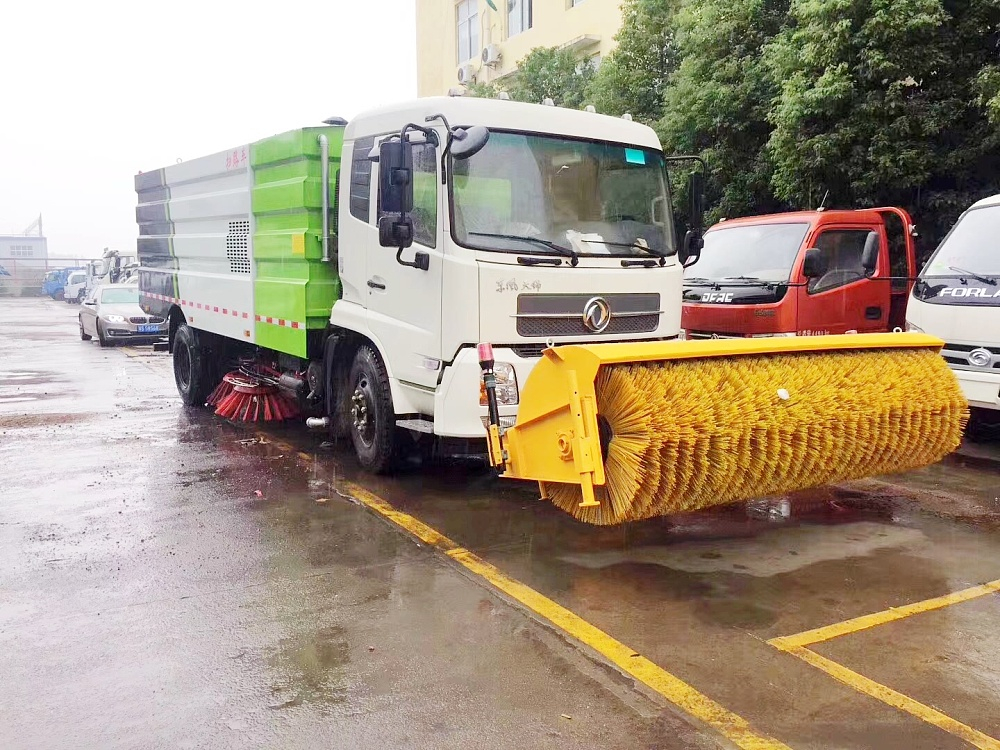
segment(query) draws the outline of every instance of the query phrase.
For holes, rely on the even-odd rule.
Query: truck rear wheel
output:
[[[194,331],[183,322],[178,328],[175,334],[172,360],[176,387],[184,403],[189,406],[204,406],[211,387],[211,381],[207,359],[204,352],[197,342]]]
[[[356,352],[344,394],[350,411],[351,437],[359,462],[365,470],[379,474],[389,473],[394,466],[397,450],[395,419],[388,376],[385,366],[377,352],[369,345],[362,345]]]

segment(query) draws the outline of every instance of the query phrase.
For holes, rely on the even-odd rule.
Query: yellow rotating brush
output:
[[[746,341],[558,347],[545,359],[556,366],[531,375],[525,385],[517,425],[504,435],[506,476],[538,479],[545,497],[584,522],[611,524],[692,510],[853,479],[908,470],[936,462],[958,446],[969,411],[956,380],[939,354],[940,341],[912,334],[868,335],[779,342]],[[567,378],[570,382],[565,404],[555,392]],[[587,483],[592,481],[594,503],[587,498]]]

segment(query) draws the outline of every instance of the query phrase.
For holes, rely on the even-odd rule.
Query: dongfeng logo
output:
[[[603,297],[593,297],[585,304],[583,312],[583,324],[591,331],[597,333],[603,332],[609,325],[612,317],[610,305]]]
[[[989,366],[992,360],[992,353],[988,350],[984,348],[976,348],[968,354],[968,360],[972,365],[980,367],[985,367]]]

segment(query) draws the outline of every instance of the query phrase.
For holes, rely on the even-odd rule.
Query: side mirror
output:
[[[693,265],[699,260],[701,251],[704,245],[704,240],[699,231],[693,230],[688,230],[678,251],[678,258],[683,268],[687,268]]]
[[[381,217],[378,222],[379,242],[382,247],[392,247],[403,249],[410,247],[413,241],[413,225],[412,220],[409,216],[396,214]]]
[[[485,126],[474,126],[467,129],[457,128],[452,130],[452,140],[450,150],[452,157],[458,160],[465,160],[479,152],[488,142],[491,133]]]
[[[806,250],[803,265],[803,274],[807,279],[818,278],[822,276],[827,272],[828,266],[828,259],[821,249],[813,247]]]
[[[379,149],[379,213],[389,213],[404,214],[410,212],[413,206],[413,184],[412,145],[406,140],[390,140],[381,142]]]
[[[689,174],[688,183],[688,191],[690,204],[689,208],[690,214],[690,226],[694,229],[699,229],[703,226],[704,210],[705,181],[704,174],[698,170]]]
[[[880,247],[880,239],[877,232],[872,231],[868,235],[863,250],[861,258],[861,264],[866,275],[871,276],[876,270]]]

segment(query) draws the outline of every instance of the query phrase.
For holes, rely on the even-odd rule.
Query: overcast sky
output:
[[[24,230],[41,212],[51,254],[95,256],[105,247],[135,252],[134,175],[298,127],[317,124],[333,114],[349,118],[370,107],[416,96],[414,0],[285,0],[281,2],[214,0],[171,0],[161,3],[61,0],[6,0],[0,10],[0,233]]]

